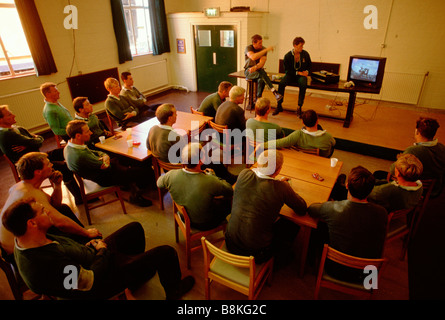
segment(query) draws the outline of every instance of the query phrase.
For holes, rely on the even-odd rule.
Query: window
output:
[[[34,64],[22,26],[13,0],[1,0],[0,5],[0,78],[11,77],[28,74],[35,74]]]
[[[148,0],[122,0],[130,43],[131,52],[133,56],[152,53],[152,35],[151,31],[149,5]]]

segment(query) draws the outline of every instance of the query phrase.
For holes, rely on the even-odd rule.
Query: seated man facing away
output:
[[[174,248],[164,245],[145,251],[145,235],[142,226],[137,222],[130,223],[113,233],[104,240],[93,240],[85,244],[80,244],[66,237],[50,234],[52,222],[43,205],[31,198],[15,202],[5,213],[2,218],[2,225],[16,236],[14,255],[20,273],[25,283],[33,292],[61,298],[101,300],[111,298],[126,289],[135,290],[154,276],[157,271],[167,299],[178,299],[192,288],[194,284],[194,277],[188,276],[181,280],[181,271],[177,254]]]
[[[82,243],[86,243],[89,239],[100,237],[101,233],[97,229],[93,228],[85,229],[81,223],[68,205],[62,203],[61,173],[53,170],[52,165],[45,153],[35,152],[30,152],[21,157],[17,163],[17,170],[22,180],[10,188],[8,197],[0,214],[1,217],[7,209],[15,202],[30,197],[34,197],[44,207],[54,226],[52,232],[68,236],[73,239]],[[3,249],[9,254],[13,254],[14,244],[14,235],[2,226],[0,228],[0,242]],[[48,178],[54,191],[49,195],[42,190],[41,185]]]
[[[43,116],[45,120],[48,124],[55,135],[62,137],[63,140],[68,141],[69,138],[66,133],[66,126],[69,121],[73,120],[73,118],[69,111],[59,102],[60,94],[55,83],[47,82],[40,86],[40,90],[45,100],[45,104],[43,110]]]
[[[148,104],[146,97],[134,86],[134,80],[130,72],[121,72],[121,79],[123,82],[123,86],[120,95],[125,97],[130,100],[132,104],[138,108],[140,113],[142,113],[148,110],[155,110],[161,104],[156,104],[152,105]]]
[[[221,125],[227,125],[229,130],[238,129],[242,131],[246,128],[246,120],[244,114],[244,110],[238,105],[243,103],[245,90],[244,88],[237,86],[233,86],[229,92],[229,99],[224,102],[219,106],[215,116],[215,123]]]
[[[169,162],[169,151],[171,147],[175,144],[180,141],[181,137],[172,127],[176,121],[177,117],[176,108],[171,104],[166,103],[158,107],[156,111],[156,116],[160,124],[152,127],[149,132],[146,143],[147,145],[147,149],[151,151],[154,157],[158,158],[164,162]]]
[[[387,180],[377,181],[376,185],[368,197],[368,201],[383,206],[387,211],[389,213],[397,210],[413,208],[418,204],[423,192],[422,184],[420,180],[418,180],[422,173],[423,169],[422,163],[412,154],[400,154],[397,161],[395,163],[395,180],[388,182]]]
[[[121,88],[118,80],[113,78],[107,78],[104,83],[104,85],[109,94],[105,102],[105,109],[114,120],[117,121],[120,126],[126,127],[130,122],[134,122],[139,123],[148,120],[146,116],[143,112],[139,112],[138,108],[134,106],[130,100],[120,94]]]
[[[407,148],[403,153],[413,154],[419,159],[423,166],[423,171],[420,177],[421,180],[434,179],[436,180],[431,196],[433,198],[438,197],[444,189],[445,183],[445,146],[436,139],[435,138],[437,130],[440,126],[436,119],[420,117],[416,123],[415,136],[415,141],[414,145]],[[391,174],[394,174],[394,168],[395,164],[393,164],[390,170]]]
[[[239,175],[235,187],[231,215],[225,236],[228,250],[235,254],[248,256],[253,255],[256,263],[263,263],[273,256],[279,259],[292,256],[287,252],[291,246],[299,230],[299,226],[279,216],[281,209],[285,203],[299,215],[305,215],[307,207],[305,200],[295,192],[287,181],[289,179],[284,177],[279,180],[274,178],[280,173],[284,160],[282,153],[277,150],[267,150],[258,156],[258,169],[245,169]]]
[[[319,148],[319,155],[323,157],[330,157],[334,151],[335,139],[326,130],[322,130],[318,123],[318,114],[313,110],[308,110],[302,113],[302,118],[304,126],[301,130],[296,130],[289,135],[281,139],[274,141],[270,141],[261,146],[265,149],[276,148],[278,149],[287,147],[296,146],[304,149]]]
[[[15,116],[9,109],[7,105],[0,106],[0,150],[8,157],[11,162],[16,163],[24,155],[30,152],[39,152],[43,144],[44,140],[43,136],[32,134],[22,126],[15,126],[16,121]],[[66,165],[63,155],[63,149],[57,148],[48,152],[47,151],[48,158],[54,166],[54,169],[62,173],[64,184],[73,196],[76,204],[81,204],[82,202],[81,194],[77,183],[74,179],[73,175]]]
[[[388,217],[387,211],[382,206],[366,201],[374,186],[375,179],[371,172],[360,166],[352,169],[348,176],[347,186],[348,190],[348,196],[347,200],[339,201],[330,201],[323,203],[314,203],[309,206],[308,211],[310,216],[321,219],[324,222],[319,222],[316,234],[313,240],[318,240],[319,247],[315,248],[315,254],[320,257],[323,244],[328,243],[333,248],[343,253],[362,258],[376,259],[381,258],[386,236],[386,229]],[[361,270],[346,268],[337,264],[326,264],[326,270],[332,276],[347,281],[362,283],[366,274]]]
[[[233,193],[232,186],[227,182],[217,177],[211,169],[202,170],[201,147],[198,143],[191,143],[183,148],[181,156],[183,169],[172,170],[161,176],[157,182],[157,187],[168,189],[174,201],[180,205],[185,207],[190,218],[192,227],[201,230],[209,230],[219,225],[224,221],[231,210],[231,201]],[[216,199],[218,197],[223,199]]]
[[[205,116],[213,117],[214,118],[217,110],[220,105],[225,101],[228,96],[229,98],[229,92],[233,85],[227,81],[222,81],[218,87],[218,91],[209,95],[202,101],[198,110],[199,112],[203,112]]]
[[[260,98],[256,101],[255,108],[255,118],[251,118],[247,119],[246,124],[246,136],[250,139],[262,143],[284,137],[284,133],[281,127],[277,124],[268,121],[268,117],[271,110],[271,106],[269,98]]]
[[[67,124],[67,133],[71,138],[64,150],[64,156],[69,169],[78,174],[83,178],[93,181],[104,187],[116,185],[121,186],[130,186],[131,192],[129,201],[134,204],[143,207],[151,206],[152,202],[142,196],[142,192],[138,187],[145,185],[151,177],[150,172],[141,167],[125,167],[121,165],[114,159],[111,161],[109,156],[103,152],[89,149],[86,144],[90,140],[91,132],[87,123],[81,120],[73,120]]]
[[[87,97],[78,97],[73,100],[73,106],[76,112],[75,117],[76,120],[82,120],[87,122],[92,134],[90,138],[90,143],[93,144],[99,142],[99,137],[104,136],[107,138],[112,136],[111,130],[110,132],[107,127],[97,116],[98,115],[93,114],[93,106],[89,101]]]

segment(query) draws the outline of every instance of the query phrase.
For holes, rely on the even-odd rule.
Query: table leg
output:
[[[309,245],[311,230],[311,228],[306,226],[301,226],[300,231],[299,231],[301,235],[300,235],[302,239],[302,245],[300,257],[300,264],[298,272],[299,276],[299,277],[303,277],[304,273],[307,255]]]
[[[343,127],[348,128],[349,126],[352,121],[354,110],[356,98],[356,92],[354,91],[350,91],[349,94],[348,104],[347,111]]]

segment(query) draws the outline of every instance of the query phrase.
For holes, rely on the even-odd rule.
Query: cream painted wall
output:
[[[314,61],[335,62],[341,64],[341,78],[345,80],[349,55],[362,54],[387,57],[387,64],[386,68],[387,72],[420,74],[429,73],[419,106],[424,108],[445,109],[445,60],[442,53],[445,49],[445,22],[442,16],[445,11],[445,1],[441,0],[322,0],[315,1],[297,0],[202,0],[180,1],[168,0],[167,12],[194,11],[199,12],[206,7],[219,6],[223,12],[230,10],[230,6],[250,6],[252,10],[269,12],[263,20],[263,33],[265,45],[276,45],[276,50],[268,54],[267,70],[278,71],[278,61],[292,47],[291,43],[295,36],[301,36],[306,40],[305,49],[309,51]],[[363,12],[366,5],[374,5],[378,10],[378,30],[366,30],[362,23],[368,14]]]

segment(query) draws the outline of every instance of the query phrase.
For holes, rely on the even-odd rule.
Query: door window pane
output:
[[[211,31],[209,30],[198,30],[198,43],[200,47],[210,47],[211,45]]]
[[[233,48],[234,46],[234,30],[221,30],[220,33],[220,46],[223,47],[228,47]]]

